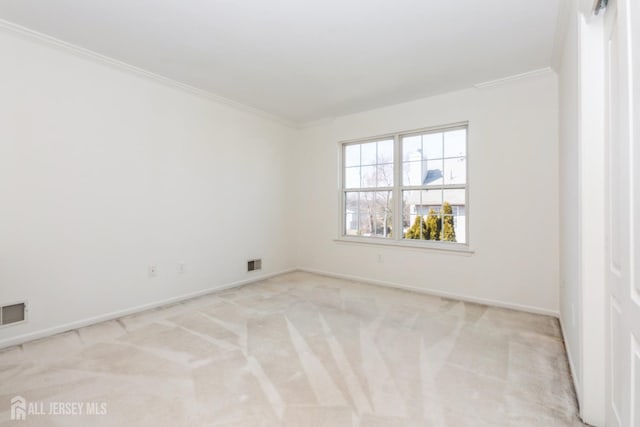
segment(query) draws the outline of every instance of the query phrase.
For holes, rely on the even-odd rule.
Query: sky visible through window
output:
[[[344,193],[344,234],[350,236],[429,240],[444,240],[466,244],[467,128],[458,128],[448,130],[409,135],[383,139],[375,141],[344,145],[343,189]],[[394,236],[394,214],[400,207],[402,216],[401,223],[402,231],[400,236]],[[401,159],[394,159],[395,143],[400,144]],[[395,171],[400,168],[401,182],[395,182]],[[394,194],[401,198],[401,202],[397,207]]]

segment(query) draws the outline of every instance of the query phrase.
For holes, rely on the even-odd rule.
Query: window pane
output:
[[[347,192],[345,195],[345,235],[357,235],[359,227],[358,224],[358,192]]]
[[[442,236],[442,190],[425,190],[403,191],[403,238],[416,240],[441,240]]]
[[[423,144],[423,159],[435,159],[442,158],[443,150],[443,133],[432,133],[430,134],[426,134],[422,136]]]
[[[420,191],[402,191],[402,232],[406,233],[407,229],[412,224],[416,214],[415,210],[415,206],[420,204]]]
[[[376,187],[376,172],[377,168],[374,164],[374,166],[364,166],[361,168],[362,182],[362,188]]]
[[[375,215],[374,210],[375,204],[374,197],[374,193],[370,192],[360,192],[358,215],[359,215],[359,227],[358,234],[364,236],[370,236],[372,228],[372,216]]]
[[[393,187],[393,164],[385,164],[377,166],[377,187]]]
[[[385,191],[381,192],[359,192],[358,214],[359,228],[356,235],[363,236],[391,237],[392,211],[392,206],[391,191]]]
[[[455,241],[459,243],[467,243],[466,234],[466,208],[463,204],[459,206],[453,206],[453,214],[455,237]]]
[[[375,206],[375,223],[374,234],[378,237],[391,237],[392,227],[392,191],[375,192],[376,203]]]
[[[448,185],[449,184],[466,184],[466,158],[453,158],[451,159],[444,159],[444,183]]]
[[[406,137],[402,138],[402,143],[403,161],[416,161],[421,159],[421,153],[422,149],[421,140],[421,135],[416,136]]]
[[[422,164],[421,160],[416,162],[404,162],[402,166],[403,170],[403,185],[410,186],[417,186],[422,185]]]
[[[393,163],[394,155],[394,140],[386,140],[378,142],[377,153],[377,164]]]
[[[425,190],[421,192],[422,194],[421,198],[424,212],[425,216],[428,212],[428,209],[433,208],[437,211],[439,211],[442,204],[443,192],[439,188],[435,190]]]
[[[347,167],[345,170],[345,188],[360,188],[361,181],[360,174],[360,167]]]
[[[413,238],[406,236],[407,232],[412,225],[416,222],[416,218],[418,217],[418,222],[421,221],[419,212],[417,211],[416,207],[421,205],[421,191],[418,190],[414,191],[402,191],[403,201],[403,238]],[[413,231],[419,227],[414,227]]]
[[[354,166],[360,166],[360,145],[358,144],[356,145],[349,145],[345,146],[345,167]]]
[[[361,144],[361,165],[375,165],[377,156],[376,151],[376,142]]]
[[[457,230],[456,222],[453,214],[449,214],[443,211],[440,218],[441,222],[441,234],[440,238],[442,241],[457,242],[456,230]]]
[[[436,160],[430,160],[425,162],[425,169],[422,184],[425,185],[443,185],[443,161],[440,159]]]
[[[443,190],[443,196],[444,202],[448,202],[452,205],[465,205],[465,189],[454,189],[452,190]]]
[[[444,134],[444,143],[445,157],[461,157],[466,156],[466,129],[461,129],[459,130],[449,131]]]
[[[465,190],[445,190],[442,217],[442,240],[462,243],[466,243],[466,219]]]

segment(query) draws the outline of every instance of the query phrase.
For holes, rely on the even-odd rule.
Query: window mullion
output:
[[[350,192],[378,192],[389,191],[393,191],[393,187],[366,187],[362,188],[347,188],[343,191]]]
[[[443,131],[442,136],[442,157],[441,161],[442,173],[443,176],[441,190],[441,199],[440,197],[441,202],[440,215],[444,214],[443,213],[443,211],[442,207],[445,202],[444,195],[445,197],[444,193],[445,189],[444,188],[446,180],[445,161],[445,144],[444,142],[445,134]],[[443,217],[441,216],[441,222]]]
[[[359,235],[361,229],[360,226],[360,193],[358,193],[357,200],[356,216],[357,220],[356,224],[357,226],[357,235]]]
[[[402,224],[403,220],[402,215],[402,193],[401,189],[402,183],[402,154],[401,139],[399,135],[394,135],[394,183],[393,192],[395,212],[393,212],[393,240],[401,240],[402,232]]]

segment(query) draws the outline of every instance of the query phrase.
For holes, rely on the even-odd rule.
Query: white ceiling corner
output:
[[[245,0],[241,2],[221,0],[139,0],[133,2],[126,0],[3,0],[0,4],[0,18],[16,25],[48,42],[60,41],[59,45],[130,70],[218,101],[290,124],[302,125],[341,115],[380,107],[502,79],[506,76],[520,76],[550,67],[558,33],[560,0],[533,2],[526,0],[450,0],[446,2],[406,0],[391,2],[379,0],[326,0],[319,2]]]

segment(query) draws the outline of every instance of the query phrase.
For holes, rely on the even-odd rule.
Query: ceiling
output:
[[[0,18],[263,111],[298,124],[383,106],[468,87],[474,84],[550,66],[560,0],[323,0],[319,1],[281,0],[1,0]]]

